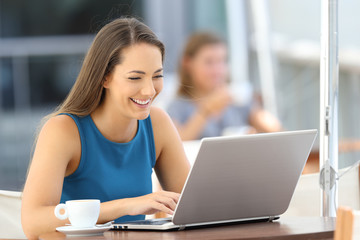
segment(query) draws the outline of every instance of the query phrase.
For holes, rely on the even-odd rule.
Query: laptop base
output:
[[[171,222],[171,218],[164,218],[156,219],[142,220],[130,222],[121,223],[117,224],[113,224],[113,230],[129,230],[134,231],[132,230],[139,231],[179,231],[184,230],[197,229],[209,227],[215,227],[232,225],[241,224],[255,223],[264,222],[271,222],[280,218],[279,215],[275,217],[271,217],[252,219],[240,219],[231,221],[215,222],[204,223],[184,225],[175,225]]]

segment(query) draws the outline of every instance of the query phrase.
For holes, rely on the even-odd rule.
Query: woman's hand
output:
[[[201,100],[199,111],[204,115],[207,117],[212,115],[216,115],[221,113],[232,101],[231,95],[226,87],[222,87],[222,88],[217,89],[210,94],[208,96]]]
[[[164,191],[161,191],[134,198],[131,199],[128,204],[129,210],[129,215],[153,214],[160,211],[164,212],[168,214],[172,215],[175,209],[180,196],[180,194],[172,192]]]

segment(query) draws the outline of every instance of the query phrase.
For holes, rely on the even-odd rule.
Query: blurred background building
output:
[[[286,130],[293,130],[315,128],[319,129],[320,27],[320,1],[304,0],[281,1],[277,0],[107,0],[100,1],[90,0],[0,0],[0,189],[11,190],[21,190],[25,180],[34,140],[41,118],[48,114],[63,100],[75,81],[85,54],[96,32],[108,21],[117,17],[129,15],[138,17],[153,29],[166,46],[165,77],[165,89],[156,103],[163,108],[173,95],[176,84],[176,73],[179,56],[185,40],[190,33],[200,30],[210,30],[222,34],[229,42],[231,72],[233,84],[247,90],[238,94],[252,91],[262,97],[265,108],[277,115]],[[339,4],[339,57],[340,61],[339,92],[339,139],[357,139],[360,135],[359,119],[360,87],[360,30],[358,10],[360,6],[360,1],[343,0]],[[359,150],[351,147],[350,151],[341,152],[339,158],[339,168],[347,166],[359,158]]]

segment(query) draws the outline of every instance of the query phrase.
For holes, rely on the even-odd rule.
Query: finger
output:
[[[154,200],[166,205],[168,207],[173,210],[175,209],[177,204],[178,198],[178,196],[170,193],[171,194],[164,192],[160,192],[157,194],[153,195],[153,200]]]
[[[160,202],[160,203],[165,205],[169,208],[174,211],[176,207],[177,203],[172,199],[167,197],[160,196],[155,200],[159,202]]]
[[[160,196],[164,196],[168,197],[172,199],[177,203],[180,197],[180,194],[174,192],[164,191],[163,190],[156,193],[160,195]]]
[[[174,211],[173,213],[173,210],[172,210],[163,204],[162,204],[158,202],[154,202],[153,204],[153,208],[160,211],[164,212],[168,214],[173,215]]]

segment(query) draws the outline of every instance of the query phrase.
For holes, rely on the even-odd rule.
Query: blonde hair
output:
[[[181,59],[179,63],[178,72],[180,83],[177,93],[177,95],[191,98],[194,87],[193,80],[184,63],[185,60],[193,58],[199,51],[199,50],[205,46],[215,44],[226,44],[224,39],[223,39],[218,35],[214,33],[208,32],[197,32],[199,33],[192,34],[189,38],[185,46]]]
[[[119,18],[105,25],[97,34],[84,59],[83,64],[75,83],[63,103],[52,113],[45,118],[48,119],[61,113],[67,113],[82,116],[90,115],[100,104],[104,97],[105,91],[103,85],[106,76],[111,73],[116,65],[122,63],[122,50],[137,43],[147,43],[158,47],[164,60],[165,49],[163,44],[151,30],[145,24],[134,18]]]

